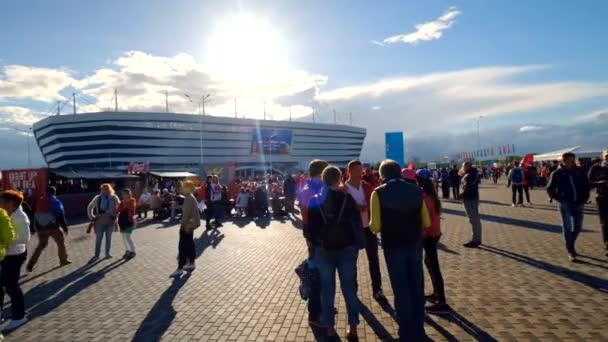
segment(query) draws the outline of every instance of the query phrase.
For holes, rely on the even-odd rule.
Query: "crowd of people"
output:
[[[353,159],[344,170],[321,160],[312,160],[307,173],[291,176],[270,176],[245,180],[237,179],[228,186],[222,185],[219,176],[209,176],[199,185],[189,181],[179,183],[170,189],[153,189],[152,193],[145,191],[136,199],[129,188],[121,189],[118,196],[111,184],[101,184],[99,193],[86,207],[91,222],[87,230],[95,235],[94,253],[89,263],[99,262],[104,239],[104,258],[111,258],[113,232],[121,232],[125,253],[122,258],[129,261],[137,255],[132,234],[138,223],[148,217],[179,219],[178,264],[172,278],[195,269],[194,231],[204,224],[206,229],[220,229],[227,215],[252,216],[295,212],[298,203],[308,255],[296,272],[302,278],[301,293],[308,302],[309,322],[311,326],[326,329],[329,340],[336,338],[335,317],[336,273],[339,277],[348,315],[348,340],[357,340],[360,310],[357,277],[357,260],[360,250],[366,250],[373,298],[381,304],[389,304],[383,290],[379,251],[381,245],[392,290],[401,341],[423,341],[426,337],[424,329],[425,314],[441,314],[450,312],[437,251],[441,234],[441,202],[437,190],[441,188],[443,196],[461,201],[472,228],[472,237],[462,246],[475,249],[482,244],[482,226],[479,211],[480,198],[479,185],[483,178],[492,178],[496,183],[504,174],[512,191],[512,206],[523,205],[524,193],[530,205],[529,189],[545,182],[550,201],[556,201],[562,220],[563,235],[569,260],[577,262],[576,240],[582,229],[585,205],[589,203],[591,189],[595,188],[604,246],[608,252],[608,150],[602,160],[586,167],[577,163],[575,154],[565,152],[560,163],[541,164],[538,169],[524,163],[514,163],[504,168],[477,169],[469,162],[436,172],[425,169],[403,168],[392,160],[384,160],[376,171],[364,167],[360,161]],[[38,243],[26,265],[26,271],[32,272],[50,237],[56,242],[60,267],[70,264],[64,241],[68,231],[64,208],[53,187],[49,187],[45,195],[35,199],[31,209],[25,201],[23,192],[9,190],[0,193],[0,313],[3,306],[5,291],[11,299],[12,317],[5,329],[15,329],[26,322],[24,297],[19,285],[22,265],[27,261],[27,248],[31,232],[36,232]],[[427,268],[431,281],[431,291],[425,295],[423,265]]]

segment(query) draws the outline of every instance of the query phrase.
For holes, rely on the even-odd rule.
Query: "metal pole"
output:
[[[61,109],[60,105],[60,101],[57,101],[57,115],[60,115],[60,111]]]
[[[337,121],[336,112],[337,111],[333,110],[334,122],[334,124],[337,124]]]
[[[199,130],[200,152],[200,162],[201,174],[203,174],[203,116],[202,112],[199,116],[199,121],[200,125]]]
[[[264,106],[264,120],[266,120],[266,104],[265,100],[263,104]]]
[[[118,110],[118,95],[116,87],[114,91],[115,107],[115,112],[119,111]]]
[[[236,119],[237,117],[237,100],[238,99],[234,98],[234,113]]]
[[[31,126],[28,131],[27,133],[26,131],[27,146],[28,164],[28,168],[32,169],[31,168],[31,162],[30,145],[30,133],[32,130]]]
[[[168,91],[165,91],[166,109],[167,114],[169,111],[168,93]]]
[[[73,95],[73,114],[76,114],[76,93],[71,94]]]
[[[202,97],[202,114],[204,117],[205,113],[205,100],[206,96],[204,94]]]
[[[291,104],[289,107],[289,120],[290,122],[292,121],[292,117]]]

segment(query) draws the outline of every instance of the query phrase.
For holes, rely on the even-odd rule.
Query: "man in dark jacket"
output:
[[[608,257],[608,149],[603,154],[604,160],[593,165],[590,170],[588,176],[591,187],[596,189],[597,196],[596,201],[599,212],[600,221],[604,246],[607,252]]]
[[[424,329],[425,314],[424,281],[422,265],[422,230],[429,227],[431,223],[428,211],[424,203],[422,192],[416,184],[407,182],[402,178],[399,164],[391,160],[385,160],[380,167],[380,175],[384,183],[373,192],[371,198],[371,213],[370,230],[374,233],[381,233],[385,259],[394,295],[400,341],[426,341],[426,335]]]
[[[472,226],[472,238],[470,242],[464,244],[463,246],[469,248],[477,248],[482,242],[482,227],[479,212],[479,178],[477,169],[472,167],[471,162],[465,162],[463,165],[463,170],[464,174],[461,181],[461,186],[462,190],[459,197],[463,202],[466,214]]]
[[[562,155],[563,165],[551,174],[547,190],[549,197],[559,202],[559,208],[562,219],[562,228],[568,254],[571,262],[577,262],[576,257],[575,242],[582,228],[584,213],[584,205],[588,201],[590,194],[590,187],[588,179],[584,172],[576,166],[574,153],[566,153]]]
[[[452,170],[450,170],[449,175],[454,200],[458,200],[460,195],[460,177],[459,173],[458,168],[455,164]]]

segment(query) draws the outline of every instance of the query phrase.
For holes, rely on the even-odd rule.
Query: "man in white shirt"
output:
[[[147,219],[147,214],[150,209],[150,204],[151,196],[150,192],[146,189],[144,189],[138,200],[137,209],[138,214],[137,219],[142,219],[142,213],[144,214],[143,219]]]
[[[370,197],[373,190],[371,185],[365,182],[362,178],[363,169],[361,161],[354,160],[348,163],[348,171],[349,177],[345,184],[346,191],[354,198],[357,203],[361,215],[362,225],[364,227],[366,239],[366,252],[369,263],[369,269],[372,282],[373,295],[376,300],[381,303],[389,303],[383,293],[382,288],[380,267],[378,253],[378,240],[376,235],[369,228],[370,217],[369,204]]]
[[[0,194],[0,207],[7,211],[11,216],[11,221],[15,231],[15,238],[11,244],[6,248],[6,256],[1,265],[0,276],[0,313],[3,308],[4,300],[4,291],[6,291],[11,299],[12,313],[12,321],[3,329],[8,330],[15,329],[26,323],[24,296],[19,284],[21,268],[27,257],[27,245],[30,238],[30,220],[21,207],[24,198],[22,192],[12,191],[5,191]]]

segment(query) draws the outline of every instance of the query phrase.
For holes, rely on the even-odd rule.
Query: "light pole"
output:
[[[10,128],[18,132],[25,133],[26,137],[27,148],[28,168],[32,169],[31,168],[31,162],[30,143],[30,134],[32,131],[32,127],[29,127],[28,130],[24,130],[12,127]]]
[[[478,148],[481,149],[480,129],[480,120],[484,117],[480,115],[477,119],[476,117],[477,125],[477,132]]]
[[[201,96],[201,102],[202,110],[200,115],[199,116],[199,126],[200,124],[199,131],[200,153],[200,163],[199,161],[201,171],[201,175],[204,176],[203,163],[203,154],[204,156],[203,147],[203,117],[205,114],[205,100],[206,100],[212,95],[208,94],[205,94]],[[190,102],[194,102],[191,97],[187,94],[184,96],[188,98]]]
[[[269,137],[269,152],[270,170],[270,176],[272,177],[273,172],[272,151],[272,141],[277,138],[277,135],[275,134]]]

